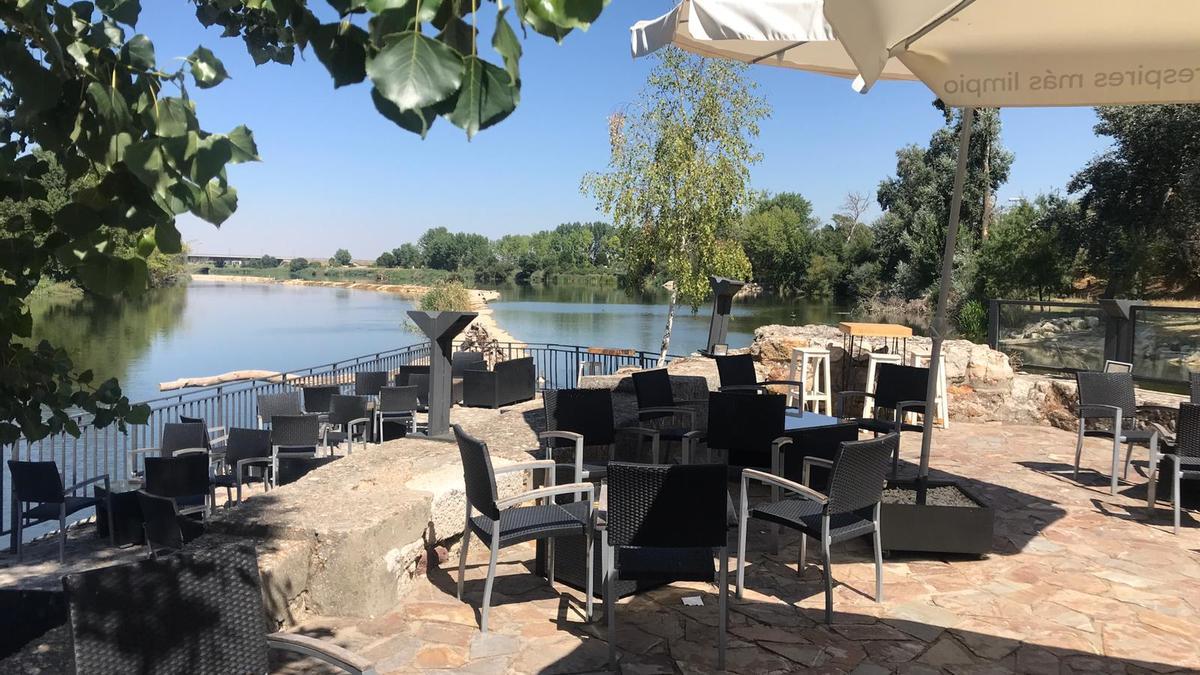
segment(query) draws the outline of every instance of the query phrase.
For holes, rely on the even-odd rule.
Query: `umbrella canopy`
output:
[[[665,15],[632,27],[633,56],[641,56],[671,43],[698,54],[854,78],[856,89],[865,93],[877,80],[922,80],[943,102],[955,107],[1062,106],[1196,102],[1200,99],[1200,2],[1172,0],[900,0],[686,0]]]
[[[1187,0],[818,0],[685,0],[664,16],[635,24],[631,29],[633,56],[642,56],[670,44],[701,55],[854,78],[854,89],[865,94],[878,80],[920,80],[946,104],[962,108],[958,158],[942,262],[937,305],[930,331],[933,339],[919,477],[927,478],[942,344],[946,331],[946,314],[974,107],[1200,103],[1200,2]]]

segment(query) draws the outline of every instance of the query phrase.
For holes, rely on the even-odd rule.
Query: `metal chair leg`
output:
[[[60,507],[59,521],[60,525],[59,549],[59,561],[61,565],[65,562],[65,547],[67,534],[66,523],[66,514],[65,501]]]
[[[605,589],[604,602],[606,610],[607,622],[608,650],[608,665],[610,670],[616,671],[618,667],[615,640],[615,614],[616,594],[615,589],[616,573],[614,566],[610,563],[605,583]],[[611,555],[610,551],[605,553]]]
[[[882,601],[883,596],[882,589],[882,574],[883,570],[882,565],[882,559],[881,536],[879,524],[879,515],[880,507],[877,503],[875,510],[873,529],[873,540],[875,561],[876,583],[875,599],[877,603]]]
[[[736,574],[736,595],[740,600],[743,596],[744,576],[748,520],[748,508],[747,483],[743,480],[740,498],[738,538],[738,554]]]
[[[1158,437],[1156,432],[1151,438],[1150,443],[1150,455],[1148,475],[1149,475],[1147,490],[1147,507],[1152,510],[1156,507],[1157,495],[1158,470],[1161,457],[1158,451]]]
[[[1079,421],[1079,425],[1077,441],[1074,464],[1073,480],[1077,480],[1081,461],[1081,455],[1084,441],[1085,421],[1082,417]]]
[[[547,577],[549,585],[553,590],[554,585],[555,573],[554,538],[552,537],[547,540]]]
[[[465,569],[471,535],[470,526],[470,516],[469,511],[470,507],[468,504],[468,512],[460,546],[460,555],[457,584],[457,598],[461,601],[462,599]]]
[[[593,619],[594,603],[593,595],[594,591],[594,533],[591,527],[588,527],[585,534],[586,544],[586,575],[585,591],[586,595],[585,604],[585,608],[586,622],[590,623]]]
[[[488,619],[491,595],[496,571],[496,567],[499,547],[498,525],[497,521],[493,530],[488,571],[485,586],[481,614],[481,632],[486,633],[488,630]]]
[[[18,501],[15,502],[17,513],[15,528],[16,551],[18,563],[23,561],[23,533],[24,517],[21,511],[22,503]]]
[[[719,568],[719,603],[718,670],[725,670],[726,659],[727,627],[727,606],[728,584],[727,576],[728,560],[728,552],[727,547],[723,546],[717,550],[720,557]]]
[[[1172,455],[1173,473],[1173,520],[1174,534],[1178,535],[1180,528],[1180,487],[1181,463],[1178,455]]]
[[[1127,480],[1133,451],[1133,442],[1127,443],[1126,455],[1124,463],[1122,477]]]
[[[824,564],[825,588],[825,620],[827,624],[832,624],[833,614],[832,581],[832,576],[830,546],[829,540],[825,539],[822,543]]]
[[[1117,494],[1119,481],[1118,473],[1120,468],[1120,445],[1121,437],[1118,431],[1114,436],[1112,455],[1111,478],[1110,493],[1115,496]]]
[[[807,550],[807,541],[808,537],[804,532],[800,532],[799,556],[797,572],[801,576],[803,575],[806,564]]]

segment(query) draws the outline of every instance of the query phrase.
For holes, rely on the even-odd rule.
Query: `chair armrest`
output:
[[[199,454],[207,454],[209,451],[204,448],[184,448],[172,452],[172,457],[178,457]]]
[[[777,475],[782,475],[783,471],[783,459],[782,452],[785,447],[794,444],[794,439],[788,436],[780,436],[773,440],[771,446],[771,473]]]
[[[552,460],[548,459],[546,460],[535,460],[497,467],[493,468],[493,475],[500,475],[519,471],[543,469],[548,471],[547,475],[550,482],[549,485],[554,485],[555,475],[553,469],[558,465]]]
[[[794,493],[803,498],[825,505],[829,501],[826,496],[808,487],[775,475],[753,469],[744,469],[742,473],[743,486],[750,479],[756,480],[765,484],[781,488]]]
[[[653,439],[659,436],[660,431],[643,427],[624,427],[613,430],[616,434],[625,433],[647,437]]]
[[[811,467],[815,465],[832,470],[833,466],[833,461],[828,459],[810,456],[805,456],[802,461],[802,484],[808,486],[810,482]]]
[[[268,647],[272,649],[297,653],[317,659],[355,675],[374,675],[376,671],[372,663],[357,654],[330,642],[296,634],[277,632],[266,636]]]
[[[136,448],[128,450],[128,454],[131,458],[137,455],[142,454],[154,452],[161,453],[163,450],[159,447],[145,447],[143,448]]]
[[[566,494],[587,493],[586,498],[590,505],[594,500],[594,484],[585,482],[579,482],[553,486],[547,486],[524,492],[509,498],[497,500],[496,505],[498,509],[503,509],[532,500]]]
[[[718,389],[719,392],[754,391],[763,391],[767,388],[762,384],[754,384],[752,385],[732,385],[720,386]]]
[[[659,407],[638,408],[639,417],[644,414],[654,414],[658,413],[687,416],[694,425],[696,412],[694,409],[682,407],[672,407],[665,406]]]
[[[369,424],[371,420],[368,418],[358,418],[351,420],[346,423],[348,427],[353,427],[357,425],[364,424]]]
[[[253,457],[251,458],[245,458],[237,461],[235,468],[235,473],[236,479],[239,485],[242,483],[243,467],[258,464],[264,465],[268,470],[272,465],[272,459],[269,457]]]
[[[65,495],[73,492],[81,488],[94,483],[103,482],[106,490],[106,492],[109,488],[109,474],[105,473],[85,480],[65,488],[64,487],[63,494]]]
[[[538,436],[539,440],[554,438],[569,440],[579,442],[583,441],[584,437],[580,434],[574,432],[564,431],[545,431],[539,433]]]
[[[797,386],[802,386],[804,383],[800,381],[790,380],[765,380],[758,383],[760,386],[775,385]]]
[[[683,400],[675,400],[674,403],[677,406],[700,405],[708,405],[708,399],[685,399]]]
[[[1077,416],[1082,419],[1098,418],[1113,419],[1119,418],[1122,412],[1121,408],[1116,406],[1100,404],[1087,404],[1078,406]]]

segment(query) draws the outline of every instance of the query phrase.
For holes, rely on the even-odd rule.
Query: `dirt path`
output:
[[[209,274],[210,275],[192,275],[192,281],[202,283],[249,283],[342,288],[389,293],[407,298],[418,299],[429,290],[428,286],[405,284],[384,284],[368,282],[305,280],[298,279],[280,280],[271,277]],[[482,326],[493,339],[501,342],[520,342],[516,338],[499,326],[488,303],[500,299],[500,292],[492,290],[467,289],[471,299],[471,309],[480,315],[472,324]]]

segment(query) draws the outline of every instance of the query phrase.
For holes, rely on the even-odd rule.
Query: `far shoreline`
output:
[[[429,290],[429,286],[410,284],[385,284],[369,282],[341,281],[327,281],[296,279],[282,280],[264,276],[207,274],[191,274],[191,282],[211,283],[276,284],[282,285],[339,288],[387,293],[417,300]],[[471,323],[483,328],[493,340],[503,343],[523,344],[499,325],[496,321],[492,310],[488,303],[500,299],[500,293],[494,290],[466,289],[471,297],[471,311],[478,312],[478,317]]]

